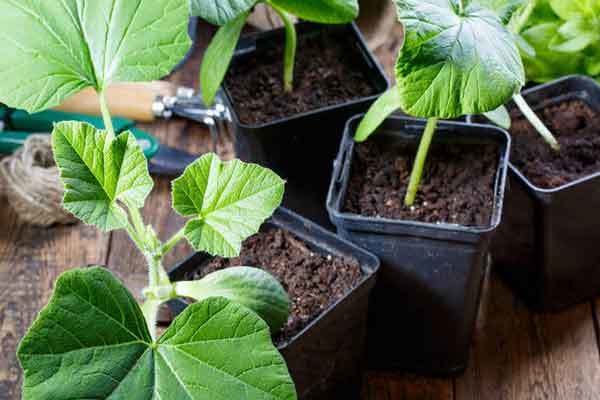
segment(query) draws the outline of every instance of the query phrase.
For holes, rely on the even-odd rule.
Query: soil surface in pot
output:
[[[447,223],[481,227],[490,225],[494,204],[494,189],[499,157],[499,147],[492,144],[432,144],[425,166],[420,187],[413,207],[405,207],[404,200],[415,156],[417,151],[414,144],[399,145],[393,147],[371,141],[356,145],[350,180],[343,211],[370,217],[417,221],[429,223]]]
[[[262,268],[276,277],[287,291],[291,300],[290,316],[286,326],[274,340],[276,344],[285,343],[298,333],[332,304],[343,297],[358,285],[363,275],[358,261],[352,258],[325,255],[312,251],[309,245],[288,232],[280,229],[273,228],[249,238],[243,245],[240,257],[230,259],[214,258],[200,271],[192,273],[189,279],[199,279],[212,272],[232,266],[254,266]]]
[[[573,100],[545,108],[539,115],[556,137],[561,147],[559,152],[554,151],[541,137],[531,124],[521,116],[520,112],[515,110],[513,114],[513,125],[510,131],[513,139],[511,161],[534,185],[544,189],[556,188],[573,181],[600,171],[600,115],[583,102],[579,100]]]
[[[376,89],[371,84],[364,67],[365,63],[353,40],[335,33],[325,31],[314,35],[300,35],[296,59],[294,89],[291,93],[285,93],[283,86],[283,43],[254,53],[230,69],[225,80],[225,85],[233,101],[235,110],[241,122],[245,124],[262,124],[325,107],[376,94]]]

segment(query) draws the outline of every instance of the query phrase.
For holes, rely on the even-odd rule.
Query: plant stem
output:
[[[560,146],[558,142],[554,136],[537,115],[530,107],[521,94],[514,94],[513,99],[523,114],[527,119],[535,128],[541,135],[548,144],[556,151],[560,151]]]
[[[297,44],[297,34],[294,23],[291,17],[287,12],[272,4],[271,7],[277,12],[284,24],[286,36],[284,59],[284,90],[290,93],[293,89],[294,73]]]
[[[428,118],[425,130],[422,136],[414,163],[408,188],[405,199],[405,205],[408,207],[413,206],[419,186],[425,163],[433,137],[437,127],[438,118]]]
[[[158,312],[162,301],[158,300],[150,299],[145,301],[142,305],[142,311],[144,316],[147,323],[148,328],[153,340],[157,339],[156,338],[156,331]]]
[[[183,228],[179,231],[170,239],[164,244],[162,245],[161,249],[161,253],[163,256],[170,252],[184,237],[185,233],[185,228]]]
[[[145,253],[145,248],[144,243],[140,237],[138,232],[135,227],[128,223],[126,227],[126,231],[128,234],[130,238],[142,253]]]
[[[101,110],[102,115],[106,131],[108,132],[107,143],[110,143],[115,137],[115,133],[114,128],[112,123],[112,119],[109,111],[104,90],[99,92],[99,98]]]

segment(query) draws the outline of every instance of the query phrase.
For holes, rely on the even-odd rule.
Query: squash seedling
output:
[[[289,300],[280,283],[262,270],[244,267],[230,269],[195,282],[171,283],[162,265],[163,257],[185,237],[196,250],[227,257],[238,255],[243,240],[256,232],[281,202],[285,182],[270,170],[235,160],[224,164],[214,153],[202,157],[187,168],[182,176],[173,182],[173,208],[188,220],[184,228],[163,244],[151,226],[144,223],[140,210],[153,187],[146,160],[131,132],[115,136],[103,91],[115,81],[140,81],[157,79],[169,72],[190,48],[187,27],[189,0],[154,0],[151,5],[141,0],[78,0],[74,1],[0,0],[0,23],[4,26],[0,67],[0,102],[35,112],[61,103],[66,97],[90,86],[99,93],[106,131],[78,122],[57,123],[52,134],[53,151],[65,188],[64,207],[85,223],[106,231],[125,230],[148,262],[149,286],[143,291],[145,301],[141,309],[128,289],[107,270],[99,267],[70,270],[59,277],[50,302],[40,313],[18,347],[18,357],[24,370],[23,399],[125,398],[130,399],[296,399],[294,385],[284,361],[272,342],[271,331],[276,331],[287,321]],[[156,315],[161,304],[176,297],[189,297],[199,301],[179,315],[160,338],[156,338]]]
[[[405,27],[405,39],[397,61],[396,70],[397,85],[380,97],[371,108],[357,129],[355,140],[361,142],[367,139],[389,115],[400,109],[413,116],[427,118],[427,123],[418,149],[404,203],[407,207],[414,204],[425,162],[439,119],[445,118],[449,119],[471,114],[481,114],[498,108],[519,92],[525,81],[523,65],[516,45],[504,24],[520,5],[519,1],[463,0],[395,0],[399,19]]]
[[[203,100],[208,105],[213,104],[218,90],[224,79],[230,64],[243,27],[253,7],[261,2],[268,5],[281,17],[285,30],[284,70],[283,74],[284,90],[290,93],[293,89],[294,73],[297,45],[297,34],[292,15],[304,20],[318,23],[331,24],[341,24],[351,22],[358,16],[359,8],[357,0],[224,0],[192,0],[192,15],[198,16],[213,24],[221,26],[212,40],[205,54],[200,73]]]

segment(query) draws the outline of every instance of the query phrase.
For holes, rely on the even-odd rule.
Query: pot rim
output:
[[[440,223],[429,223],[425,222],[376,217],[369,217],[341,211],[341,200],[347,191],[348,179],[344,179],[340,175],[351,166],[355,143],[351,134],[353,124],[364,117],[364,113],[353,117],[347,122],[338,157],[334,162],[334,173],[332,178],[327,200],[327,208],[333,220],[344,220],[356,223],[371,224],[384,224],[390,226],[428,230],[444,231],[450,233],[463,233],[481,235],[492,232],[500,225],[502,212],[511,141],[510,135],[504,130],[498,127],[488,125],[450,121],[440,121],[439,127],[473,127],[485,130],[492,130],[502,137],[506,147],[501,150],[500,158],[496,174],[494,203],[492,217],[488,226],[478,227],[471,227],[458,224]],[[425,127],[426,119],[391,115],[385,121],[403,121]],[[335,186],[342,180],[342,187],[336,196]],[[349,149],[345,150],[345,144],[350,141]],[[417,232],[413,236],[427,236]]]
[[[271,218],[266,221],[265,225],[271,224],[281,229],[286,230],[299,238],[313,248],[329,253],[333,256],[350,256],[356,258],[358,254],[363,260],[358,259],[363,275],[359,282],[348,291],[344,296],[332,303],[310,322],[300,331],[288,340],[278,345],[278,350],[282,351],[290,347],[342,303],[346,301],[359,290],[364,287],[374,285],[377,274],[380,268],[380,259],[361,247],[326,230],[317,224],[283,207],[279,207]],[[197,268],[201,267],[214,257],[206,253],[193,253],[192,255],[179,262],[167,272],[170,277],[186,268],[186,264],[190,262],[198,262]],[[318,243],[324,241],[316,236],[322,235],[330,241],[334,241],[337,246],[326,243]],[[295,220],[300,222],[301,232],[289,225]],[[186,305],[180,297],[171,301]]]
[[[378,91],[374,94],[370,96],[357,98],[341,103],[319,108],[290,116],[259,124],[246,124],[241,122],[234,107],[235,102],[224,82],[222,87],[225,99],[229,106],[230,114],[233,123],[243,129],[250,129],[255,130],[275,126],[284,122],[292,122],[304,118],[314,116],[321,113],[339,109],[344,107],[351,106],[361,103],[375,100],[391,87],[390,82],[385,73],[380,63],[369,49],[363,36],[354,21],[348,24],[335,25],[319,24],[307,22],[301,22],[296,25],[299,32],[303,29],[317,30],[332,26],[337,27],[344,26],[348,27],[354,35],[358,46],[358,50],[362,53],[364,62],[374,71],[379,75],[376,79],[381,79],[385,84],[384,90]],[[284,33],[285,28],[279,28],[273,30],[248,34],[243,36],[242,39],[255,40],[273,37]],[[233,59],[249,51],[238,46]]]
[[[574,187],[592,180],[600,178],[600,171],[582,177],[555,188],[546,189],[538,186],[531,182],[509,159],[509,166],[512,173],[517,177],[520,182],[526,186],[529,191],[544,195],[551,195],[560,192],[566,191]],[[582,75],[568,75],[552,81],[532,87],[522,92],[523,98],[532,93],[535,93],[564,82],[573,80],[584,81],[588,84],[594,86],[600,94],[600,84],[590,77]],[[551,97],[556,97],[557,96],[552,96],[546,99],[549,100]]]

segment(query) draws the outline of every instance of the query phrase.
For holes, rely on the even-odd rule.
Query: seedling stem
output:
[[[535,128],[541,135],[548,144],[556,151],[560,151],[560,146],[558,142],[554,136],[537,115],[531,108],[520,93],[513,96],[513,99],[523,114],[527,119]]]
[[[297,44],[297,34],[294,23],[290,15],[283,10],[271,4],[271,7],[277,12],[284,24],[285,31],[286,35],[284,57],[284,90],[289,93],[293,91],[294,72]]]
[[[410,208],[414,203],[421,179],[424,167],[432,140],[438,124],[438,118],[429,118],[427,121],[426,127],[421,139],[413,167],[410,180],[409,185],[405,199],[405,205]]]
[[[108,133],[107,142],[108,143],[115,137],[115,133],[111,117],[107,103],[105,93],[105,89],[98,92],[102,115],[105,127]]]

